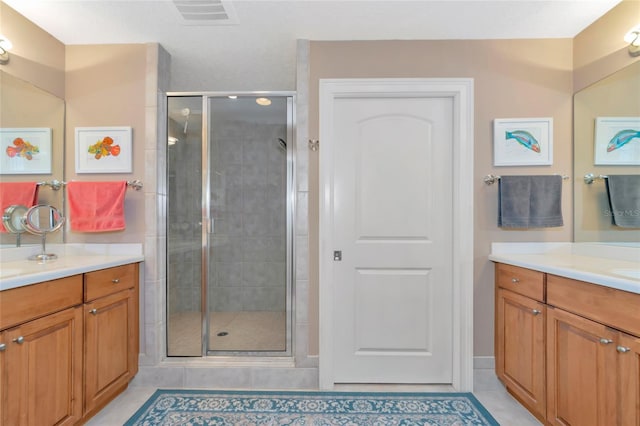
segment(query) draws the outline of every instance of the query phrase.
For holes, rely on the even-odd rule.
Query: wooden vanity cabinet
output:
[[[616,289],[498,263],[496,267],[496,373],[509,392],[545,424],[587,426],[617,425],[622,426],[640,425],[640,295]],[[531,279],[535,276],[542,287],[533,293]],[[526,286],[519,288],[517,284],[522,281],[522,277],[527,277]],[[541,313],[531,315],[534,309]]]
[[[84,415],[90,417],[127,387],[129,382],[137,372],[138,364],[138,288],[137,284],[138,274],[138,264],[131,264],[85,274],[84,280],[85,288],[84,320],[85,328],[84,338],[85,344],[85,372]]]
[[[21,287],[0,292],[0,426],[66,426],[84,423],[125,388],[137,372],[139,347],[138,326],[138,264],[134,263]]]
[[[545,306],[542,302],[544,291],[544,274],[504,264],[496,264],[496,326],[495,335],[496,373],[509,392],[532,412],[538,419],[545,419],[546,409],[545,375],[540,373],[545,370]]]
[[[547,276],[547,304],[555,308],[548,308],[549,318],[547,349],[548,368],[547,373],[548,387],[548,420],[551,424],[566,425],[640,425],[640,354],[640,311],[640,294],[633,293],[552,275]]]
[[[0,369],[0,424],[16,426],[37,425],[74,425],[82,419],[82,308],[82,279],[80,275],[39,284],[3,291],[0,295]]]

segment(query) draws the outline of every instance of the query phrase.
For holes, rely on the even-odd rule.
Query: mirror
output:
[[[37,205],[28,209],[26,213],[23,216],[23,223],[26,230],[35,235],[45,235],[59,229],[65,221],[58,209],[48,205]]]
[[[574,96],[574,242],[640,243],[640,229],[623,228],[612,225],[612,214],[609,207],[606,185],[604,179],[596,179],[590,184],[585,183],[584,176],[591,173],[596,176],[614,174],[619,175],[640,174],[640,165],[595,165],[595,149],[596,119],[603,117],[640,117],[640,61],[630,65],[578,92]],[[640,138],[634,138],[629,144],[640,144]]]
[[[15,235],[16,243],[16,248],[21,246],[22,235],[25,231],[25,228],[22,219],[24,215],[28,210],[26,206],[22,205],[12,205],[7,207],[3,213],[2,220],[4,227],[6,231]]]
[[[49,182],[55,179],[63,181],[65,104],[63,100],[31,84],[5,72],[0,70],[0,128],[4,129],[43,128],[51,129],[51,173],[17,174],[0,174],[0,182]],[[64,190],[55,191],[50,186],[40,185],[38,189],[38,203],[51,205],[62,209],[64,205]],[[2,232],[0,236],[0,247],[16,247],[15,234]],[[22,234],[22,244],[40,244],[39,237],[28,234]],[[1,140],[0,156],[7,156],[6,145],[12,141]],[[64,238],[62,232],[53,235],[50,241],[62,243]],[[8,206],[0,206],[2,210]]]
[[[47,235],[59,229],[64,224],[64,218],[56,208],[48,205],[35,205],[27,210],[22,219],[23,224],[25,229],[32,234],[40,236],[41,238],[42,249],[40,254],[30,256],[29,260],[45,261],[58,258],[56,254],[46,253],[46,239]]]

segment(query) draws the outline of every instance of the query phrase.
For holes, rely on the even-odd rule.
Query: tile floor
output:
[[[286,312],[258,311],[252,312],[214,312],[210,314],[209,345],[210,350],[217,351],[284,351],[286,344]],[[183,312],[170,315],[168,338],[169,352],[170,356],[198,356],[201,352],[201,316],[199,312]],[[223,336],[218,336],[220,332],[228,333]]]
[[[498,422],[501,426],[536,426],[541,424],[506,392],[503,387],[496,379],[493,370],[487,369],[474,371],[474,395],[485,407]],[[122,426],[153,393],[155,388],[135,386],[135,379],[128,389],[109,404],[85,425],[89,426]],[[339,391],[363,391],[372,392],[379,391],[418,392],[422,391],[429,392],[438,392],[453,391],[449,386],[384,385],[383,385],[340,385],[335,388]]]

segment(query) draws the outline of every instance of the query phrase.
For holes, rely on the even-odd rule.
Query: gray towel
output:
[[[562,177],[558,175],[545,175],[543,176],[502,176],[499,182],[498,226],[505,228],[521,228],[552,227],[563,226],[563,221],[561,207],[562,183]]]
[[[606,181],[606,186],[609,200],[610,212],[613,224],[620,227],[631,228],[640,228],[640,175],[609,175]]]

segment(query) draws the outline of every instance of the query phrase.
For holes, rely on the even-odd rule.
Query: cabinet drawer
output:
[[[547,279],[547,304],[569,311],[634,335],[640,336],[640,294],[632,293],[616,289],[548,274]]]
[[[26,322],[82,303],[82,274],[69,277],[2,291],[0,295],[0,330]]]
[[[496,282],[498,286],[539,301],[544,302],[544,290],[545,274],[541,272],[515,266],[505,264],[497,263],[495,271],[496,278]]]
[[[130,264],[102,270],[86,273],[84,281],[85,289],[85,301],[88,301],[134,287],[138,278],[138,264]]]

